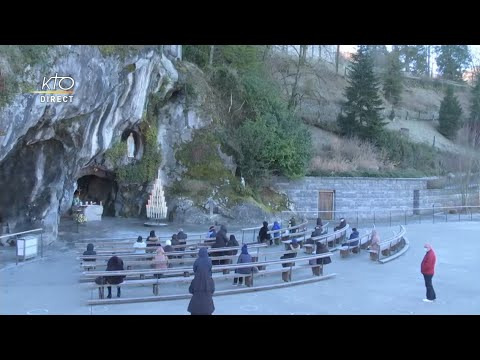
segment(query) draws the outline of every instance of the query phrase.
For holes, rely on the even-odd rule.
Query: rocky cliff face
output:
[[[43,78],[57,75],[72,77],[75,82],[72,102],[49,103],[40,101],[42,95],[29,93],[18,94],[12,101],[0,110],[0,128],[2,132],[0,139],[0,218],[10,223],[10,228],[17,230],[35,225],[43,225],[53,240],[56,236],[59,216],[69,210],[78,177],[88,173],[88,167],[95,163],[115,141],[119,141],[123,131],[140,122],[145,112],[149,95],[156,92],[159,99],[167,103],[178,85],[178,73],[171,61],[156,50],[146,49],[124,59],[117,56],[104,57],[96,47],[84,46],[59,46],[50,50],[49,56],[48,73],[42,73],[40,67],[33,67],[22,77],[17,75],[16,81],[30,81],[38,84],[35,90],[41,90]]]

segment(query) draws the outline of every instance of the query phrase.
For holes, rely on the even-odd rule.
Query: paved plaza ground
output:
[[[325,267],[325,274],[336,273],[334,278],[314,283],[266,291],[214,297],[215,315],[231,314],[235,315],[356,314],[391,314],[395,315],[426,314],[480,314],[480,284],[477,277],[480,272],[480,221],[464,221],[460,222],[409,224],[406,228],[410,247],[405,254],[385,265],[370,261],[366,252],[343,259],[336,251],[331,264]],[[0,255],[0,314],[73,314],[78,315],[129,314],[187,315],[188,300],[165,301],[131,304],[87,306],[86,302],[93,294],[79,283],[80,269],[73,243],[69,241],[69,230],[64,227],[61,240],[45,249],[44,258],[38,258],[15,265],[13,248],[2,248]],[[145,227],[137,220],[110,219],[97,224],[90,223],[78,233],[73,238],[96,236],[100,237],[147,236],[150,228]],[[420,272],[420,263],[424,255],[423,246],[425,242],[431,243],[437,255],[437,264],[433,284],[438,297],[436,303],[424,303],[425,291],[423,278]],[[169,226],[157,229],[157,235],[171,235],[178,226]],[[378,227],[383,238],[389,237],[398,226],[388,227]],[[205,230],[203,226],[185,226],[186,233],[199,233]],[[231,227],[228,231],[236,234],[241,242],[239,227]],[[128,297],[129,288],[122,290],[122,296]]]

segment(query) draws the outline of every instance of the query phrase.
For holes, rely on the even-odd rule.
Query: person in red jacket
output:
[[[421,272],[424,277],[426,289],[426,299],[423,299],[423,301],[428,302],[432,302],[436,299],[436,295],[432,283],[432,279],[434,274],[434,270],[436,261],[436,256],[434,251],[430,244],[425,244],[424,247],[426,253],[421,264]]]

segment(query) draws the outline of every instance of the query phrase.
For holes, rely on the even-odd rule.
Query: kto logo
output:
[[[75,80],[72,77],[60,76],[56,73],[55,75],[48,78],[46,77],[43,78],[42,87],[42,91],[34,91],[31,93],[40,94],[47,94],[40,96],[40,102],[45,103],[64,102],[64,103],[73,101],[73,89],[75,84]]]

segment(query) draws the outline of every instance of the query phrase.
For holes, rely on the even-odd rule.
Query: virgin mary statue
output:
[[[133,139],[133,134],[132,131],[127,139],[128,159],[129,158],[134,158],[135,146],[134,137]]]

